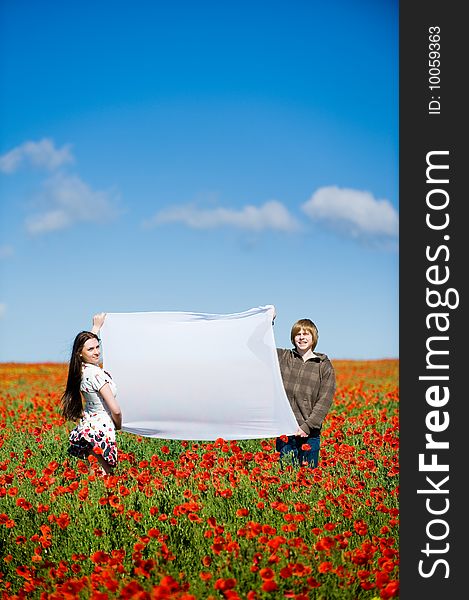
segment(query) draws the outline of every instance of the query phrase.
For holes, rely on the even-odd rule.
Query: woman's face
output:
[[[95,365],[99,365],[100,353],[100,348],[99,341],[94,338],[89,338],[85,343],[82,349],[81,354],[81,358],[83,362],[90,363]]]
[[[308,331],[302,328],[296,335],[294,338],[294,342],[297,349],[302,355],[312,349],[313,343],[313,338],[312,334]]]

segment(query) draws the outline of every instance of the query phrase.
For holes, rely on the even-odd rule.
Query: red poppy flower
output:
[[[16,505],[20,507],[25,510],[29,510],[31,509],[33,505],[28,501],[23,498],[18,498],[16,501]]]
[[[398,597],[399,591],[399,583],[396,581],[390,581],[384,588],[380,590],[380,598],[383,600],[389,600],[387,599]]]
[[[93,563],[98,564],[104,564],[108,562],[109,560],[109,555],[103,551],[95,551],[90,557],[90,559]]]
[[[193,522],[201,522],[202,520],[199,516],[193,513],[189,513],[187,516],[190,521]]]
[[[62,513],[56,520],[56,522],[61,529],[65,529],[69,526],[71,521],[70,516],[66,513]]]
[[[224,578],[218,578],[214,585],[214,589],[222,591],[229,590],[235,587],[237,582],[236,579],[232,578],[222,579]]]
[[[156,563],[153,559],[148,559],[146,560],[137,560],[135,568],[135,574],[143,576],[149,579],[151,572],[155,567]]]
[[[139,598],[140,593],[145,592],[142,586],[136,582],[132,581],[123,587],[120,593],[120,598],[130,599],[135,598]]]
[[[262,568],[259,572],[260,577],[265,580],[271,579],[274,577],[274,573],[272,569],[270,568]]]
[[[324,562],[323,562],[319,565],[318,570],[321,573],[327,573],[332,571],[333,570],[333,566],[331,562],[326,561]]]
[[[356,520],[354,524],[354,528],[356,532],[360,535],[364,536],[367,534],[368,530],[367,524],[362,520]]]
[[[278,589],[278,585],[277,584],[273,579],[268,579],[270,580],[265,580],[262,586],[262,590],[266,592],[273,592],[277,590]]]
[[[148,530],[147,535],[151,538],[157,538],[160,534],[160,530],[159,530],[155,528],[152,528]]]
[[[17,575],[26,579],[31,579],[32,575],[31,570],[27,567],[23,565],[16,567],[16,571]]]

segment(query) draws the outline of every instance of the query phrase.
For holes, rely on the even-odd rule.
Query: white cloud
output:
[[[42,234],[68,227],[78,222],[105,222],[116,217],[119,211],[115,205],[117,198],[115,193],[107,191],[97,191],[93,190],[77,176],[58,173],[44,183],[44,192],[41,198],[43,209],[38,213],[29,217],[26,222],[26,228],[32,234]]]
[[[4,303],[0,303],[0,319],[4,317],[6,313],[7,307],[8,306]]]
[[[181,223],[191,228],[200,229],[211,229],[226,226],[252,231],[273,230],[291,232],[300,228],[298,223],[282,203],[272,199],[259,207],[248,205],[239,210],[227,209],[228,208],[201,209],[191,205],[175,207],[158,212],[154,217],[145,223],[148,227],[170,223]]]
[[[24,163],[51,171],[55,170],[65,164],[74,162],[74,158],[71,152],[71,144],[64,145],[60,148],[56,148],[54,143],[51,139],[45,138],[37,142],[31,141],[25,142],[6,153],[0,156],[0,171],[7,174],[15,172]]]
[[[313,221],[321,221],[333,228],[339,229],[356,238],[377,238],[381,237],[392,238],[397,237],[399,221],[397,212],[389,201],[384,199],[375,199],[371,193],[359,190],[331,186],[318,189],[307,202],[302,205],[302,209]]]
[[[14,250],[12,246],[10,245],[0,245],[0,259],[4,259],[8,258],[14,254]]]

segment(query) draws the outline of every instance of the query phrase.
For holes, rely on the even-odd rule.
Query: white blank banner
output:
[[[185,312],[159,312],[107,313],[101,332],[103,347],[104,369],[110,373],[117,386],[117,398],[123,413],[123,430],[138,435],[167,439],[196,440],[213,440],[220,438],[227,440],[265,438],[295,434],[298,426],[284,390],[279,368],[272,325],[274,306],[263,306],[239,313],[223,315]]]

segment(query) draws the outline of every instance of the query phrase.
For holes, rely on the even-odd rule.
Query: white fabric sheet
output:
[[[154,438],[193,440],[213,440],[220,438],[227,440],[264,438],[294,434],[298,427],[283,386],[277,356],[272,325],[274,306],[263,306],[239,313],[222,315],[186,312],[159,312],[107,313],[101,333],[103,351],[104,369],[110,373],[117,386],[117,398],[123,413],[123,431]]]

